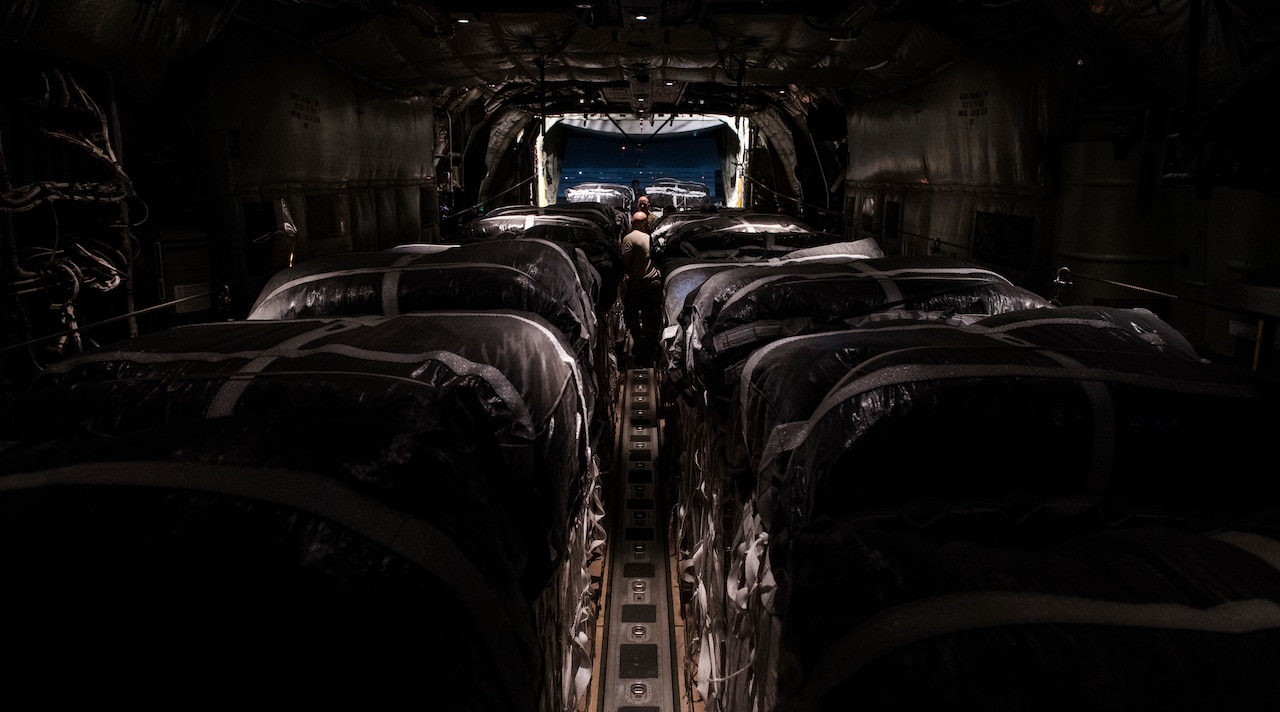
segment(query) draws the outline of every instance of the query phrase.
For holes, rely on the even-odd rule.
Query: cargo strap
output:
[[[491,626],[476,626],[476,632],[495,663],[486,667],[490,675],[502,684],[510,700],[518,700],[523,692],[517,665],[504,663],[502,651],[510,647],[510,639],[537,640],[531,624],[518,605],[506,605],[488,581],[452,539],[425,519],[388,507],[339,482],[303,471],[225,466],[194,462],[168,463],[123,461],[74,465],[50,470],[12,474],[0,478],[0,493],[71,485],[167,488],[226,495],[262,501],[302,511],[333,521],[392,551],[434,575],[440,587],[448,588],[473,622],[494,622]]]
[[[1227,531],[1211,534],[1210,538],[1230,544],[1251,554],[1264,561],[1276,570],[1280,571],[1280,542],[1270,537],[1243,531]]]
[[[236,403],[247,388],[251,381],[240,378],[225,382],[212,399],[206,413],[206,417],[211,418],[230,415]],[[360,323],[340,322],[322,322],[313,330],[282,342],[273,348],[281,350],[298,349],[307,344],[336,333],[358,329]],[[279,357],[272,351],[266,351],[254,358],[239,370],[240,375],[254,374],[263,370]]]
[[[396,292],[395,288],[400,273],[408,271],[427,271],[439,269],[478,268],[491,269],[495,267],[513,271],[522,272],[515,267],[485,262],[433,262],[421,264],[413,264],[415,260],[421,259],[423,255],[410,253],[391,261],[385,265],[340,269],[301,276],[280,285],[258,301],[259,306],[267,304],[272,300],[303,285],[330,280],[335,278],[364,275],[379,275],[396,278],[390,283],[392,295]]]
[[[815,426],[833,409],[853,397],[880,388],[917,382],[961,379],[1022,378],[1063,380],[1089,384],[1091,399],[1097,402],[1095,389],[1104,383],[1157,388],[1171,392],[1187,394],[1211,394],[1229,396],[1245,396],[1253,393],[1247,385],[1198,383],[1180,379],[1133,373],[1122,373],[1109,369],[1064,366],[1060,368],[1023,365],[957,364],[914,364],[889,366],[868,372],[866,367],[879,359],[900,352],[889,352],[866,362],[855,369],[832,389],[807,420],[785,423],[775,427],[769,435],[762,452],[759,470],[763,471],[784,453],[795,449],[805,442]],[[1091,479],[1090,485],[1099,487],[1105,484]]]
[[[1021,625],[1077,625],[1191,631],[1231,634],[1249,633],[1280,628],[1280,602],[1259,598],[1230,601],[1206,608],[1174,603],[1141,603],[1098,600],[1069,595],[1003,591],[977,591],[936,596],[895,606],[869,617],[832,644],[814,664],[800,695],[807,709],[821,709],[823,697],[861,669],[881,657],[909,645],[937,637],[988,628]]]

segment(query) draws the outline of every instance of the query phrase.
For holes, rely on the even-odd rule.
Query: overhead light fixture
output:
[[[641,22],[646,21],[649,19],[647,15],[643,14],[636,14],[634,17],[635,20]]]

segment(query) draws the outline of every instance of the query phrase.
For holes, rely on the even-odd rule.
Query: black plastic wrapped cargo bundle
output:
[[[724,398],[706,399],[691,377],[685,337],[695,315],[690,304],[699,297],[708,279],[739,270],[758,268],[768,273],[807,270],[848,269],[848,263],[883,255],[873,240],[827,244],[817,248],[793,251],[782,257],[758,261],[749,267],[733,262],[687,262],[664,275],[666,319],[678,319],[678,326],[668,326],[663,335],[662,379],[669,395],[679,394],[674,411],[667,414],[668,428],[679,437],[669,438],[666,456],[679,465],[677,500],[676,543],[681,555],[682,583],[689,594],[698,596],[694,614],[717,607],[724,586],[717,582],[720,572],[722,539],[732,534],[724,532],[720,524],[732,515],[737,497],[729,485],[742,474],[740,458],[730,457],[733,435]],[[704,631],[704,640],[712,641],[716,634]],[[701,654],[717,644],[708,642]]]
[[[665,245],[658,263],[660,268],[665,269],[679,260],[688,259],[703,261],[717,260],[737,262],[749,262],[783,256],[796,250],[841,242],[842,236],[832,233],[805,231],[779,231],[773,232],[724,230],[683,237],[675,242]]]
[[[1181,439],[1171,430],[1165,443],[1127,441],[1128,433],[1114,436],[1132,448],[1155,447],[1167,451],[1152,459],[1149,492],[1139,483],[1110,488],[1102,475],[1105,459],[1086,466],[1078,461],[1109,424],[1107,384],[1081,381],[1089,407],[1068,398],[1057,404],[1016,371],[1018,351],[1067,365],[1079,354],[1101,353],[1120,370],[1110,375],[1120,382],[1156,374],[1189,369],[1193,383],[1219,371],[1200,372],[1200,359],[1182,335],[1147,311],[1098,307],[1049,307],[990,316],[970,325],[906,320],[872,322],[854,329],[797,336],[766,343],[746,360],[736,395],[737,436],[729,445],[742,445],[743,477],[737,478],[737,496],[744,501],[728,541],[713,541],[708,550],[732,552],[723,568],[731,573],[727,583],[737,606],[726,629],[754,631],[728,639],[724,669],[735,670],[757,659],[771,660],[777,612],[766,599],[776,589],[775,564],[785,571],[792,534],[775,514],[777,493],[787,490],[804,519],[791,525],[803,532],[808,523],[854,511],[896,506],[919,496],[1020,496],[1039,489],[1079,493],[1091,491],[1147,502],[1163,501],[1246,508],[1263,489],[1239,470],[1225,476],[1220,488],[1214,473],[1171,469],[1156,460],[1179,460],[1170,447],[1198,453],[1186,465],[1207,459],[1209,440]],[[809,478],[814,491],[804,491],[788,469],[788,448],[805,433],[816,411],[834,406],[827,398],[844,383],[861,377],[888,379],[886,388],[867,393],[864,412],[849,413],[843,430],[834,425],[820,434],[810,434],[814,452],[856,450],[861,429],[880,418],[901,420],[874,460],[846,459],[843,469]],[[960,379],[968,368],[977,372],[975,394],[892,381],[926,365]],[[1173,422],[1197,406],[1177,403],[1179,395],[1163,395],[1175,401],[1167,411],[1154,401],[1148,415]],[[729,682],[721,693],[728,704],[743,705],[753,694],[745,683]],[[1181,497],[1166,498],[1161,482],[1180,479],[1200,482]],[[1093,431],[1072,438],[1071,424],[1093,418],[1089,406],[1100,415]],[[825,486],[826,478],[854,483],[871,480],[865,490]],[[936,419],[906,415],[910,410],[947,412]],[[1235,393],[1236,374],[1223,383],[1226,393]],[[1241,401],[1251,403],[1253,387],[1245,383]],[[955,354],[939,358],[933,352],[940,347]],[[1148,428],[1159,431],[1170,425],[1151,421]],[[1139,451],[1135,469],[1147,467]],[[1176,374],[1163,383],[1178,388]],[[1246,412],[1232,413],[1230,418],[1248,418]]]
[[[581,205],[600,206],[616,210],[620,212],[630,210],[634,203],[637,196],[630,186],[616,183],[586,182],[564,188],[564,193],[566,202],[554,204],[548,207],[557,209]]]
[[[507,519],[516,530],[511,556],[518,556],[527,590],[538,591],[561,554],[572,514],[582,508],[590,455],[585,432],[588,413],[575,359],[562,335],[540,316],[522,312],[456,312],[319,320],[256,321],[203,324],[143,336],[50,366],[5,419],[5,439],[21,443],[5,452],[7,462],[19,456],[49,466],[76,463],[62,458],[73,446],[112,449],[118,458],[134,458],[132,447],[146,443],[153,458],[311,470],[380,492],[403,506],[431,500],[436,486],[453,487],[453,483],[413,479],[430,475],[401,465],[397,459],[416,448],[414,421],[407,416],[394,430],[375,429],[376,416],[387,402],[429,411],[432,401],[448,396],[467,406],[453,408],[451,417],[469,421],[494,444],[503,467],[486,472],[495,493],[489,516]],[[211,433],[208,446],[186,441],[170,446],[165,438],[145,435],[163,427]],[[266,431],[244,441],[243,452],[235,436],[242,422],[260,422]],[[130,448],[111,444],[130,436]],[[415,497],[400,501],[401,487]]]
[[[599,384],[595,381],[596,316],[580,282],[577,267],[559,245],[537,240],[513,240],[462,246],[421,255],[403,251],[342,254],[310,260],[275,274],[265,285],[248,316],[249,321],[370,315],[393,316],[404,313],[461,310],[518,310],[540,315],[560,330],[569,342],[583,372],[582,383],[594,415],[599,397]]]
[[[664,369],[661,375],[668,393],[681,393],[673,412],[667,412],[668,429],[677,436],[669,439],[665,456],[680,467],[675,498],[677,502],[674,539],[679,553],[682,589],[691,599],[691,618],[703,622],[700,631],[699,667],[712,670],[711,678],[731,673],[717,665],[714,651],[723,650],[730,627],[723,615],[725,586],[723,547],[734,534],[723,526],[734,518],[739,502],[732,485],[743,471],[740,458],[730,457],[733,434],[724,398],[704,399],[685,375],[688,362],[683,337],[693,315],[687,305],[702,295],[707,280],[743,270],[756,269],[763,273],[783,273],[795,270],[824,271],[849,268],[848,263],[883,255],[872,241],[829,244],[813,250],[798,250],[780,258],[760,261],[748,267],[740,263],[688,263],[674,269],[665,280],[668,315],[680,307],[680,326],[673,332],[664,332]],[[715,698],[715,690],[706,689],[705,673],[702,692],[709,701]],[[684,303],[676,304],[683,293]]]
[[[664,248],[669,239],[688,227],[689,223],[734,215],[747,214],[747,210],[731,208],[719,208],[711,211],[703,209],[675,212],[666,212],[654,223],[651,235],[655,242],[654,249],[659,251]]]
[[[52,366],[5,415],[5,439],[17,442],[0,456],[0,561],[5,571],[2,600],[22,611],[7,621],[0,645],[5,698],[21,706],[89,701],[236,703],[246,698],[290,704],[348,704],[490,710],[555,709],[541,700],[564,675],[538,651],[551,632],[535,628],[529,602],[541,591],[582,488],[579,424],[584,415],[570,355],[555,330],[532,315],[510,314],[208,324],[140,337],[117,350],[87,354]]]
[[[746,211],[731,212],[679,219],[660,230],[655,225],[656,259],[662,269],[667,269],[674,261],[694,259],[698,260],[749,261],[781,256],[792,250],[843,241],[840,235],[815,230],[803,221],[784,215]]]
[[[778,446],[787,424],[806,421],[831,388],[853,368],[878,352],[917,347],[937,333],[951,344],[972,338],[966,333],[956,334],[952,325],[944,322],[904,322],[874,323],[855,329],[811,334],[769,342],[752,353],[745,363],[736,392],[741,440],[749,466],[762,489],[771,488],[781,477]],[[1201,359],[1182,334],[1147,310],[1104,307],[1053,307],[1011,312],[984,318],[962,331],[976,333],[975,343],[978,347],[989,346],[986,337],[1000,338],[1003,343],[1029,343],[1059,350],[1100,349],[1197,361]],[[876,330],[870,340],[864,338],[867,328]],[[749,490],[756,489],[756,481],[743,484]]]
[[[840,329],[870,320],[896,318],[951,320],[961,322],[995,314],[1048,306],[1048,300],[1012,284],[999,274],[956,259],[924,257],[886,257],[835,264],[800,264],[780,269],[754,265],[710,276],[691,301],[689,324],[684,338],[689,376],[697,389],[725,399],[736,386],[742,363],[755,349],[772,340],[801,334]]]
[[[666,215],[656,228],[662,227],[661,231],[655,230],[664,241],[667,249],[684,240],[706,234],[726,232],[765,233],[780,233],[784,232],[805,233],[813,232],[813,228],[806,222],[791,216],[747,210],[724,210],[710,213],[694,211],[677,213],[672,216],[671,222],[664,226],[660,224],[668,220]]]
[[[537,225],[553,225],[572,228],[593,229],[605,234],[599,219],[595,214],[575,215],[547,211],[543,209],[527,209],[519,205],[518,209],[502,211],[477,218],[462,225],[456,237],[462,243],[523,236],[524,232]]]
[[[652,201],[653,207],[671,211],[682,210],[695,210],[711,204],[712,192],[709,186],[703,183],[694,181],[684,181],[674,178],[662,177],[653,179],[646,186],[644,192]]]
[[[677,325],[690,297],[711,275],[721,271],[743,267],[739,262],[682,260],[669,263],[663,273],[664,293],[664,316],[667,326]],[[781,257],[762,260],[751,265],[777,266],[807,264],[837,264],[854,260],[883,257],[883,253],[872,240],[862,240],[855,242],[844,242],[795,251]]]
[[[1118,329],[1101,329],[1096,344],[1036,346],[1036,328],[984,331],[981,322],[975,326],[911,331],[910,327],[859,330],[845,355],[850,366],[807,417],[773,427],[764,449],[785,459],[771,529],[774,539],[823,516],[900,503],[915,497],[999,496],[1020,489],[1040,494],[1113,494],[1141,504],[1209,507],[1237,513],[1264,501],[1270,483],[1258,480],[1251,450],[1280,430],[1280,410],[1274,386],[1240,369],[1192,360],[1173,348],[1141,346],[1142,335],[1132,338],[1133,348],[1117,349]],[[1037,322],[1046,310],[1031,310],[1029,317]]]
[[[679,442],[692,461],[711,464],[685,469],[680,496],[682,517],[679,544],[689,552],[690,568],[687,577],[706,590],[709,624],[700,637],[724,643],[722,662],[710,661],[715,679],[731,674],[755,654],[750,636],[732,633],[749,628],[754,598],[771,586],[767,563],[747,565],[753,551],[775,534],[771,520],[775,503],[771,488],[756,489],[757,471],[743,454],[743,435],[735,421],[733,396],[738,392],[741,372],[753,354],[793,335],[848,329],[849,324],[933,320],[943,329],[1001,311],[1049,305],[1046,300],[977,265],[947,258],[881,257],[833,263],[776,262],[752,264],[711,274],[688,299],[681,331],[671,345],[668,378],[686,397],[681,400],[705,405],[680,411],[681,419],[699,434]],[[790,359],[790,373],[797,377],[770,407],[778,414],[827,392],[821,377],[842,377],[850,366],[849,359],[825,364],[826,353],[821,351]],[[723,690],[706,689],[703,694],[741,704],[741,680],[725,681]],[[716,600],[720,589],[726,589],[733,605]],[[714,560],[726,549],[734,553],[725,563]],[[736,571],[727,581],[717,580],[722,571]],[[831,250],[819,248],[815,257]]]
[[[684,374],[691,373],[692,365],[686,362],[687,350],[683,334],[692,327],[694,306],[698,291],[711,276],[728,270],[741,269],[747,266],[740,262],[684,260],[670,263],[663,275],[664,293],[664,329],[661,342],[661,351],[666,372],[663,377],[671,383],[693,385]],[[749,265],[754,266],[787,269],[805,265],[804,269],[816,269],[815,265],[831,265],[839,269],[842,264],[857,260],[883,257],[882,251],[871,239],[853,242],[834,243],[814,248],[797,250],[781,257],[760,260]]]
[[[411,516],[334,482],[278,469],[189,463],[129,461],[85,464],[0,476],[0,563],[6,571],[0,597],[9,607],[0,644],[0,697],[9,709],[64,708],[120,703],[137,708],[239,706],[247,699],[286,706],[376,708],[413,707],[479,710],[538,710],[543,664],[527,606],[493,539],[509,530],[460,526],[478,515],[471,493],[439,499],[439,508],[453,507],[452,516]],[[442,422],[432,433],[438,452],[413,452],[414,463],[444,480],[478,491],[487,454],[451,447],[471,435]],[[194,446],[204,434],[163,431],[156,437],[191,437]],[[259,423],[244,422],[251,433]]]
[[[578,281],[585,293],[586,312],[594,312],[600,289],[600,275],[581,250],[569,249],[564,246],[542,240],[526,240],[522,238],[511,240],[494,241],[472,244],[504,245],[509,242],[533,242],[552,247],[564,256],[564,262],[572,265],[577,274]],[[461,246],[456,244],[445,245],[430,243],[406,243],[389,248],[386,252],[424,255],[435,254]],[[514,255],[519,255],[524,248],[517,244],[510,248]]]
[[[540,206],[532,205],[505,205],[497,207],[485,214],[486,218],[508,218],[513,215],[562,215],[568,218],[587,218],[603,231],[610,234],[620,234],[626,230],[631,223],[631,217],[625,212],[631,204],[629,200],[625,206],[618,206],[600,201],[580,200],[582,201],[555,202],[551,205]]]
[[[537,215],[516,214],[488,216],[471,221],[462,227],[456,238],[463,244],[518,238],[525,238],[545,240],[573,249],[580,249],[600,276],[600,288],[596,306],[597,313],[606,312],[616,304],[621,280],[621,248],[619,239],[601,229],[596,221],[591,218],[557,214]]]
[[[773,263],[811,261],[816,262],[838,262],[853,259],[864,259],[884,257],[884,254],[874,239],[868,238],[856,241],[826,242],[809,247],[789,250],[780,254],[756,255],[739,259],[728,259],[672,257],[661,261],[661,269],[665,275],[674,273],[690,265],[705,265],[746,266]]]
[[[759,680],[758,707],[786,712],[857,709],[868,710],[980,709],[985,710],[1272,710],[1280,706],[1280,680],[1273,671],[1280,654],[1280,574],[1273,554],[1280,546],[1280,510],[1270,509],[1239,520],[1211,521],[1175,510],[1127,510],[1096,501],[1013,501],[924,502],[887,511],[815,523],[793,542],[788,599],[780,604],[781,642],[769,659],[779,672]]]
[[[417,253],[410,246],[376,253],[351,253],[315,258],[274,274],[262,289],[247,318],[257,320],[370,315],[394,316],[403,313],[459,309],[532,311],[556,325],[575,345],[594,340],[596,323],[591,292],[599,287],[583,280],[579,265],[562,246],[545,241],[520,239],[461,245],[446,250]]]
[[[1033,311],[1014,311],[983,318],[971,325],[972,330],[1015,343],[1024,342],[1037,347],[1069,351],[1081,349],[1106,350],[1151,356],[1166,356],[1194,361],[1203,360],[1183,334],[1148,310],[1140,308],[1117,308],[1097,306],[1062,306]]]
[[[685,312],[689,298],[711,275],[725,270],[739,268],[739,264],[727,262],[701,262],[691,261],[663,273],[664,325],[667,329],[674,329],[679,327],[681,315]],[[663,335],[666,340],[674,334]]]

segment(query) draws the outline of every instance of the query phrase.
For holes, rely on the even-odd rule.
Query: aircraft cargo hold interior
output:
[[[1265,0],[568,0],[546,3],[391,0],[31,0],[0,9],[0,677],[6,710],[114,704],[143,709],[244,706],[540,712],[815,712],[829,710],[1277,710],[1280,701],[1280,508],[1270,444],[1280,431],[1276,322],[1280,315],[1280,148],[1267,106],[1280,77],[1280,9]]]

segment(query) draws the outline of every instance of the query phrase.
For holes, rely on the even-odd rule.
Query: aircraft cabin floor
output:
[[[653,368],[627,368],[621,373],[614,467],[604,474],[605,524],[608,538],[604,555],[593,562],[591,574],[598,587],[599,604],[593,643],[595,652],[591,685],[577,707],[582,712],[703,712],[704,706],[690,679],[685,679],[686,639],[678,576],[678,553],[668,538],[670,508],[667,463],[660,457],[664,428]]]

